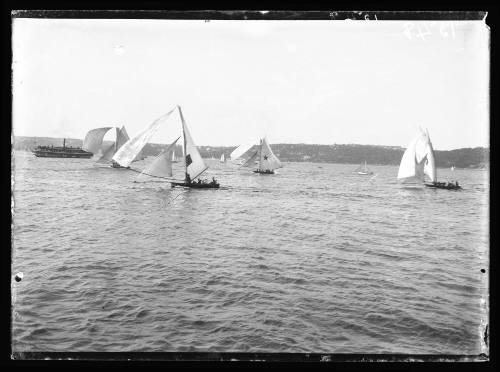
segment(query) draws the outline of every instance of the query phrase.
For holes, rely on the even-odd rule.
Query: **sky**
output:
[[[17,136],[34,136],[83,138],[88,130],[99,127],[124,125],[131,137],[179,104],[194,140],[198,145],[231,146],[256,141],[265,134],[271,143],[343,144],[367,144],[405,147],[418,133],[418,127],[427,128],[435,149],[444,150],[466,147],[489,146],[489,30],[483,21],[267,21],[140,20],[25,19],[17,18],[13,22],[13,134]],[[181,134],[179,115],[174,113],[150,140],[155,143],[170,143]]]

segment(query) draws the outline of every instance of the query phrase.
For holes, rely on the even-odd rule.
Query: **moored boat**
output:
[[[355,172],[360,175],[372,175],[373,173],[372,171],[368,169],[366,161],[362,164],[356,168]]]

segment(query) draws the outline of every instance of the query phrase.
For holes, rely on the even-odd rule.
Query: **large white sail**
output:
[[[222,162],[225,162],[225,157],[224,152],[221,156],[220,161],[220,162],[224,163]]]
[[[177,106],[178,108],[182,123],[183,132],[184,140],[184,148],[185,164],[186,174],[189,175],[191,182],[208,168],[205,164],[190,134],[184,119],[180,106]]]
[[[91,152],[95,154],[101,150],[103,139],[105,135],[112,127],[101,127],[103,128],[98,128],[91,130],[87,133],[83,142],[82,150]]]
[[[258,157],[259,151],[260,150],[256,150],[253,154],[246,162],[241,165],[241,167],[252,167],[254,164],[255,159]]]
[[[409,145],[405,151],[401,160],[397,178],[400,180],[404,180],[409,179],[415,177],[416,173],[416,146],[422,135],[418,135]]]
[[[435,160],[433,147],[427,130],[426,129],[427,145],[427,153],[426,151],[427,160],[424,167],[424,172],[429,178],[431,182],[437,182],[437,172],[435,164]]]
[[[172,109],[171,111],[157,119],[145,129],[138,134],[134,137],[128,140],[115,154],[112,159],[120,165],[126,167],[130,165],[134,160],[146,144],[151,137],[156,131],[162,123],[164,123],[175,109]]]
[[[111,145],[106,149],[101,157],[97,162],[100,163],[110,163],[114,155],[118,150],[121,146],[129,140],[129,138],[124,126],[121,127],[123,128],[120,128],[116,127],[116,139],[115,143]]]
[[[161,152],[146,169],[144,169],[141,175],[146,175],[155,177],[166,178],[172,177],[173,174],[172,169],[172,155],[174,151],[175,145],[180,137],[178,137],[173,143],[169,145],[167,149]]]
[[[248,151],[254,144],[252,143],[253,144],[246,143],[248,144],[243,144],[237,147],[230,155],[230,159],[232,160],[236,160]]]
[[[428,142],[426,138],[425,133],[421,132],[410,144],[403,154],[399,169],[397,178],[402,182],[415,181],[424,181],[424,170],[425,162],[427,162]]]
[[[266,136],[261,141],[261,149],[260,154],[259,169],[264,171],[269,170],[271,171],[282,166],[280,161],[272,151],[269,145]]]

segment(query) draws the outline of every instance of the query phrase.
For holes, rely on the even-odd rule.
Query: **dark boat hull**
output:
[[[191,183],[181,182],[171,182],[171,186],[174,187],[178,186],[183,187],[193,188],[204,189],[217,189],[219,188],[219,184],[207,183],[203,183],[199,184],[195,182]]]
[[[255,173],[264,174],[275,174],[274,171],[267,171],[257,170],[252,171]]]
[[[40,150],[32,150],[33,154],[37,157],[54,158],[79,158],[90,159],[93,155],[92,153],[83,151],[82,149],[82,152],[70,152],[60,151]]]
[[[426,187],[442,189],[451,190],[460,190],[463,188],[460,186],[453,185],[449,185],[431,184],[425,183],[425,185]]]

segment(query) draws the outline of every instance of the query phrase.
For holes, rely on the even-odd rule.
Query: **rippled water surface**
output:
[[[373,166],[376,177],[354,175],[355,166],[336,164],[286,163],[277,175],[259,175],[208,159],[207,176],[219,178],[222,188],[218,190],[171,189],[165,182],[135,182],[138,173],[120,169],[96,167],[91,160],[37,158],[26,152],[15,152],[13,251],[12,271],[25,273],[22,282],[12,282],[13,304],[12,342],[14,351],[206,351],[368,353],[446,353],[477,354],[484,351],[483,331],[487,321],[489,244],[488,229],[489,177],[487,171],[438,169],[438,177],[445,180],[456,179],[465,187],[463,191],[405,189],[396,183],[397,166]]]

